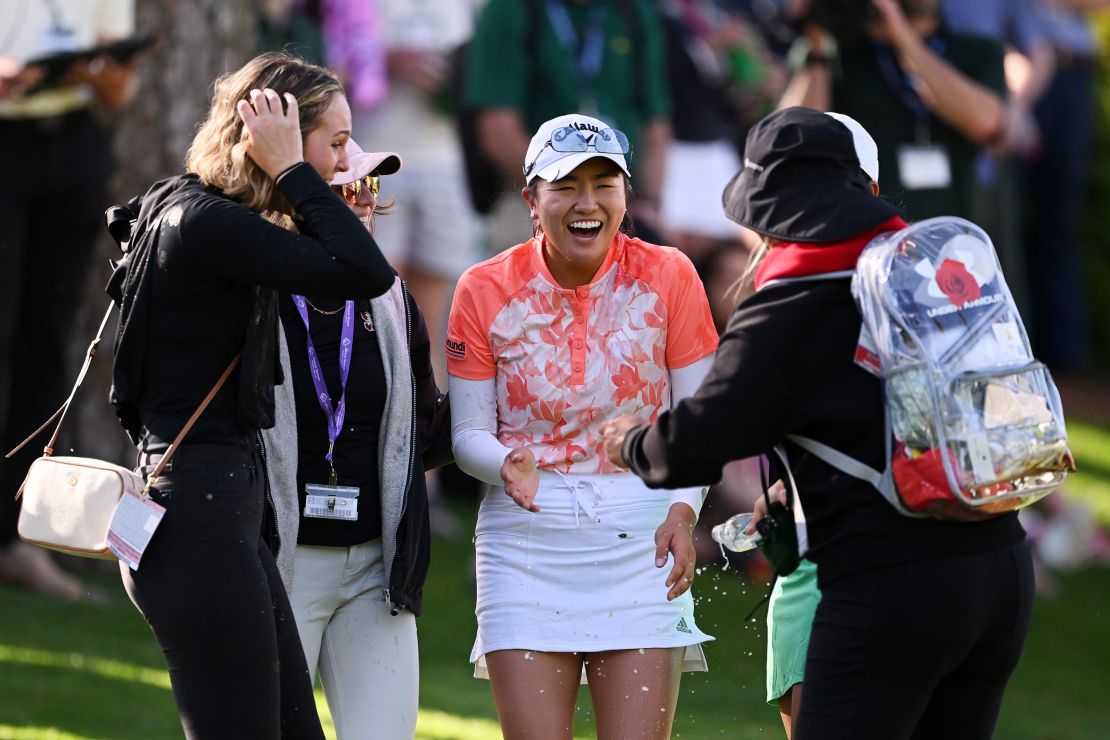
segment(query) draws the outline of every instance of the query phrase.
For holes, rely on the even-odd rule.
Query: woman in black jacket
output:
[[[278,354],[287,382],[275,390],[276,424],[263,432],[266,464],[279,540],[275,559],[289,596],[311,675],[319,674],[339,740],[413,737],[417,721],[419,669],[416,622],[429,563],[430,535],[424,471],[451,461],[449,404],[436,386],[431,365],[429,339],[423,315],[400,277],[386,294],[367,301],[296,295],[279,296],[282,331]],[[332,179],[332,187],[373,232],[374,216],[390,208],[377,205],[381,177],[400,170],[401,158],[392,152],[363,152],[352,139],[348,143],[349,169]],[[344,407],[342,426],[328,428],[341,402]],[[318,392],[328,393],[330,414],[324,412]],[[313,366],[320,371],[318,385],[313,378]],[[333,470],[336,486],[328,484]]]
[[[755,275],[756,292],[735,310],[712,368],[699,390],[649,425],[627,416],[606,425],[606,450],[613,462],[630,468],[654,488],[712,483],[729,460],[767,453],[778,444],[787,450],[808,526],[809,558],[815,562],[822,597],[815,616],[805,671],[805,687],[794,739],[988,738],[992,733],[1008,678],[1018,662],[1032,610],[1032,569],[1023,531],[1014,512],[976,523],[903,518],[868,484],[841,473],[787,440],[789,434],[819,440],[877,469],[885,469],[884,411],[881,382],[853,362],[862,322],[850,291],[850,274],[813,279],[813,275],[852,270],[860,253],[873,236],[902,226],[895,210],[870,193],[848,129],[833,117],[808,109],[790,108],[765,117],[748,135],[745,165],[724,193],[729,217],[759,233],[771,248]]]
[[[258,430],[274,424],[274,383],[280,381],[277,358],[277,292],[372,298],[387,292],[396,277],[362,223],[328,187],[328,180],[348,167],[345,148],[351,129],[350,109],[334,74],[285,54],[270,53],[217,81],[211,107],[190,148],[185,175],[157,183],[131,206],[136,215],[117,336],[112,399],[123,424],[138,446],[140,473],[151,471],[220,374],[239,356],[238,365],[190,431],[149,493],[167,511],[135,572],[123,567],[124,586],[151,626],[165,654],[182,723],[188,738],[322,738],[308,673],[287,598],[270,553],[260,538],[266,482],[256,443]],[[263,218],[263,211],[297,215],[311,235],[294,234]]]

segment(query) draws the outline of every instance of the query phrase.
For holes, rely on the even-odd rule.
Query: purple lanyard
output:
[[[331,485],[336,485],[336,474],[333,461],[334,445],[342,430],[345,414],[345,395],[352,354],[354,330],[354,301],[346,300],[343,317],[339,363],[341,393],[338,403],[333,409],[331,398],[323,378],[323,373],[309,328],[309,317],[305,297],[293,293],[292,298],[306,328],[306,340],[310,372],[319,403],[327,419],[329,446],[325,458],[331,467]]]

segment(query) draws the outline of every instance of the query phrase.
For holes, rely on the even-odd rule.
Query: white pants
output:
[[[419,664],[415,616],[407,610],[393,616],[383,598],[385,583],[381,538],[348,548],[338,547],[296,546],[291,604],[313,682],[318,669],[339,740],[355,740],[377,738],[412,738],[415,733],[418,705]]]

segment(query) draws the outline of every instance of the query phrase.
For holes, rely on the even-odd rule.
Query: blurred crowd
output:
[[[1080,225],[1093,152],[1097,43],[1091,20],[1110,0],[472,0],[257,0],[258,50],[285,49],[335,69],[345,82],[354,120],[353,138],[369,149],[397,151],[405,162],[382,195],[396,204],[377,224],[377,241],[407,283],[428,321],[438,384],[447,387],[443,338],[453,285],[466,267],[531,237],[529,212],[519,196],[529,133],[550,117],[574,111],[596,116],[631,138],[633,189],[628,228],[644,240],[676,247],[690,256],[707,289],[719,331],[739,297],[731,291],[758,239],[722,215],[721,191],[744,161],[742,147],[749,126],[777,107],[799,105],[846,113],[865,125],[879,144],[882,195],[915,220],[954,214],[977,222],[991,234],[1040,358],[1061,378],[1090,368]],[[125,106],[138,58],[101,59],[69,74],[67,97],[37,92],[27,66],[50,33],[54,44],[113,40],[135,34],[132,2],[104,0],[101,16],[62,21],[46,0],[0,1],[0,142],[5,160],[30,176],[0,184],[0,263],[2,267],[0,422],[6,452],[35,428],[64,397],[69,371],[57,366],[70,337],[42,327],[72,325],[73,302],[58,298],[80,292],[105,198],[108,165],[102,119],[87,116],[90,109]],[[87,593],[71,574],[16,539],[14,495],[27,465],[4,464],[0,512],[0,579],[71,599]],[[1046,565],[1061,569],[1107,556],[1107,546],[1090,513],[1056,497],[1026,518]],[[730,464],[703,511],[698,543],[703,561],[717,556],[708,528],[753,505],[760,479],[752,460]],[[433,483],[433,525],[449,535],[459,530],[442,498],[479,495],[470,479],[448,468]],[[40,288],[27,255],[47,255],[62,244],[68,249]],[[57,201],[66,203],[66,219],[44,217]],[[758,576],[766,566],[751,556],[740,563]]]

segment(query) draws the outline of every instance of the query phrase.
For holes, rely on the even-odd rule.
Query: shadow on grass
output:
[[[134,680],[121,675],[111,676],[79,666],[64,667],[53,663],[68,662],[71,656],[34,650],[34,658],[50,656],[50,665],[13,662],[11,653],[4,650],[0,658],[0,672],[12,674],[14,681],[0,680],[2,724],[17,727],[50,729],[41,736],[55,738],[58,732],[70,733],[79,738],[136,739],[180,738],[182,733],[165,673],[160,676],[167,686],[160,687],[143,680]],[[132,666],[117,673],[137,675],[149,669]],[[114,668],[121,668],[127,664],[114,663]],[[0,737],[5,737],[5,731],[0,728]]]

